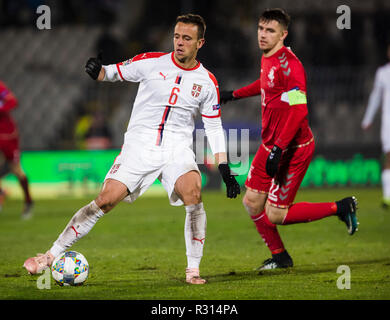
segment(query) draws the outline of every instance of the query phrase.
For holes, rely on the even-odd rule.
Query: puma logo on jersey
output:
[[[163,80],[166,80],[166,76],[168,76],[161,73],[163,72],[158,73],[165,79]]]

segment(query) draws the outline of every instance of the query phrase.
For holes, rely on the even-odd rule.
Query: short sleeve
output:
[[[286,76],[287,82],[287,89],[290,90],[296,88],[297,86],[299,90],[306,92],[306,77],[304,69],[302,65],[299,61],[292,59],[287,61],[289,62],[288,68],[282,71],[285,76]]]
[[[286,82],[286,87],[287,91],[282,93],[281,100],[286,102],[290,104],[290,106],[298,105],[307,103],[306,92],[306,77],[304,69],[302,65],[299,61],[293,59],[289,59],[285,63],[281,63],[281,71],[285,78]]]
[[[146,79],[154,63],[154,59],[166,54],[162,52],[148,52],[137,55],[132,58],[116,64],[105,66],[107,76],[106,80],[110,81],[114,81],[118,80],[123,81],[140,82]]]
[[[118,74],[123,81],[140,82],[146,78],[147,71],[148,67],[148,61],[146,60],[136,60],[137,56],[135,57],[127,60],[116,64],[116,66]]]

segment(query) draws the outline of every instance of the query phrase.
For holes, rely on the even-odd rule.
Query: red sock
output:
[[[268,218],[264,210],[255,216],[251,216],[252,221],[254,222],[258,232],[259,233],[270,250],[272,254],[279,253],[285,251],[284,246],[277,229],[276,225],[271,223]]]
[[[286,216],[283,222],[283,225],[293,224],[297,223],[308,222],[317,220],[336,214],[337,210],[337,206],[335,202],[325,203],[316,203],[300,202],[302,203],[297,203],[293,205],[289,208]]]
[[[29,186],[27,177],[25,177],[19,180],[19,181],[24,193],[25,201],[27,203],[31,203],[32,201],[29,191]]]

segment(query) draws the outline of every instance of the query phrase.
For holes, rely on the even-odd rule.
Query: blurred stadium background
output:
[[[0,0],[0,78],[15,94],[20,103],[13,113],[21,135],[22,164],[32,184],[33,195],[40,195],[39,185],[43,185],[42,193],[55,190],[67,194],[95,192],[120,149],[137,89],[137,84],[121,83],[97,83],[91,80],[83,70],[87,59],[103,50],[103,64],[120,62],[144,51],[171,51],[173,25],[177,15],[189,12],[201,14],[207,22],[206,46],[199,51],[199,60],[217,77],[221,90],[236,89],[253,81],[258,77],[261,53],[257,45],[257,23],[259,14],[267,7],[282,7],[293,17],[286,45],[292,48],[304,65],[307,72],[310,121],[317,143],[316,156],[302,186],[380,186],[381,150],[379,134],[380,121],[377,115],[374,127],[369,132],[362,132],[360,125],[372,86],[376,68],[386,62],[386,42],[390,29],[390,2],[377,0],[368,1],[328,0],[309,1],[267,0],[221,0],[205,1],[183,0],[160,1],[92,0],[78,1]],[[253,155],[259,145],[260,129],[260,110],[258,97],[227,104],[223,108],[222,115],[225,129],[250,129],[250,150]],[[338,30],[336,8],[340,5],[349,5],[352,14],[351,29]],[[39,30],[36,25],[37,18],[36,7],[47,4],[51,11],[51,30]],[[214,180],[212,169],[204,167],[205,186],[220,187],[220,180]],[[20,192],[13,177],[9,176],[4,181],[5,187],[12,188],[10,194],[17,196]],[[53,183],[64,183],[64,188],[46,188]]]

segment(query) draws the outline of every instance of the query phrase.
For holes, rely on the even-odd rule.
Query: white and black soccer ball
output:
[[[74,251],[67,251],[55,259],[52,264],[51,269],[53,279],[61,286],[66,285],[76,286],[83,284],[87,280],[89,272],[89,265],[85,257],[81,253]]]

